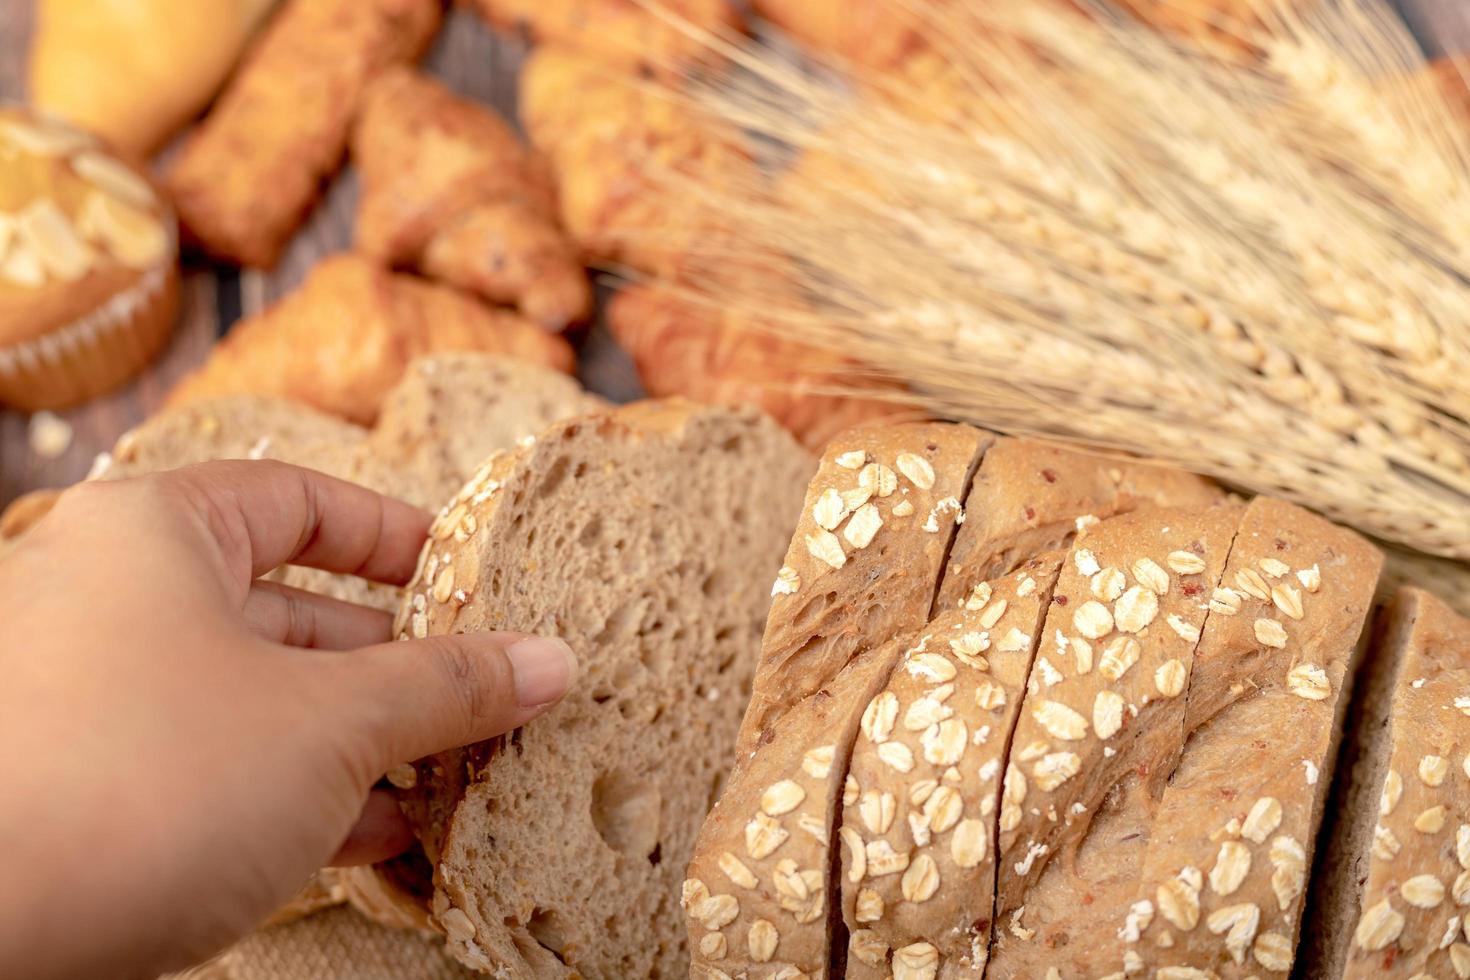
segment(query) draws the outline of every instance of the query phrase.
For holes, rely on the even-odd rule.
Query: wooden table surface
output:
[[[83,477],[97,454],[110,448],[119,435],[146,417],[176,379],[200,361],[216,338],[241,316],[255,312],[297,285],[320,256],[345,248],[350,243],[355,181],[347,170],[330,187],[324,199],[275,270],[264,272],[194,264],[186,268],[181,319],[173,340],[159,361],[134,383],[113,394],[63,414],[74,430],[70,448],[58,458],[43,458],[32,451],[28,433],[29,419],[21,413],[0,409],[0,507],[22,492],[41,487],[65,486]],[[425,64],[458,91],[512,114],[515,102],[515,77],[525,49],[518,39],[495,34],[464,9],[454,9]],[[1470,50],[1470,0],[1399,0],[1400,8],[1431,54]],[[25,54],[31,30],[34,0],[0,0],[0,101],[24,98]],[[619,400],[636,395],[638,387],[629,363],[599,326],[580,339],[580,373],[588,387]]]

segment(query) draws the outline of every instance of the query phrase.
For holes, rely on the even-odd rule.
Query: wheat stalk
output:
[[[1310,8],[1262,0],[1250,41],[1260,58],[1175,42],[1101,5],[1090,19],[1038,2],[943,3],[909,0],[942,58],[941,86],[900,74],[845,84],[822,79],[760,51],[717,43],[740,70],[694,92],[702,109],[720,121],[800,153],[798,164],[777,177],[685,181],[678,192],[703,196],[721,222],[682,288],[794,337],[856,357],[899,380],[931,411],[995,428],[1158,458],[1257,491],[1284,495],[1381,537],[1440,555],[1470,559],[1470,130],[1429,75],[1403,27],[1377,0],[1327,0]],[[721,271],[730,255],[784,256],[768,280]]]

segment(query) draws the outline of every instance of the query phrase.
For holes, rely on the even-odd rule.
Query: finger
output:
[[[369,794],[358,820],[327,865],[337,867],[343,867],[375,863],[386,860],[404,852],[415,843],[416,839],[393,794],[387,790],[374,790]]]
[[[242,610],[247,626],[258,635],[276,643],[296,647],[336,650],[351,650],[387,641],[391,634],[392,616],[387,613],[266,580],[258,580],[251,585]]]
[[[420,509],[347,482],[314,471],[270,460],[250,461],[231,460],[194,465],[161,477],[181,482],[227,557],[247,568],[252,579],[284,563],[294,563],[392,584],[403,584],[412,576],[431,518]]]
[[[362,734],[356,742],[368,756],[359,761],[371,771],[381,772],[395,764],[500,735],[523,724],[557,702],[575,681],[578,670],[576,658],[563,641],[523,634],[492,632],[431,637],[420,640],[387,643],[326,661],[331,709],[350,715],[342,724],[356,727]]]

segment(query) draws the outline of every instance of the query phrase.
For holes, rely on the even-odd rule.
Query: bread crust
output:
[[[802,701],[768,728],[751,758],[736,770],[703,827],[681,896],[694,960],[690,977],[708,980],[778,975],[827,977],[830,952],[829,898],[837,810],[852,793],[844,779],[855,733],[866,704],[885,681],[908,641],[904,637],[858,655],[826,686]]]
[[[1287,971],[1292,964],[1305,893],[1360,643],[1383,557],[1357,535],[1285,502],[1259,497],[1250,504],[1234,542],[1221,586],[1240,600],[1214,601],[1191,675],[1185,723],[1187,743],[1153,820],[1139,897],[1153,900],[1158,913],[1142,932],[1136,949],[1149,968],[1188,967],[1211,970],[1226,980]],[[1199,870],[1203,888],[1179,885],[1187,867]]]
[[[965,518],[961,503],[991,436],[971,427],[942,423],[917,423],[852,430],[832,440],[806,495],[793,538],[777,582],[749,704],[737,747],[737,759],[746,757],[769,727],[787,710],[828,683],[855,655],[926,623],[955,530]]]
[[[1224,499],[1224,493],[1212,482],[1183,472],[1092,455],[1033,440],[1000,438],[987,450],[965,502],[967,521],[956,537],[934,611],[957,607],[976,584],[1004,575],[1029,557],[1069,545],[1082,525],[1148,506],[1206,506]]]
[[[272,267],[318,194],[321,183],[339,167],[346,146],[350,123],[365,83],[386,65],[416,59],[437,31],[443,12],[439,0],[289,0],[272,18],[250,49],[204,122],[190,135],[165,178],[184,227],[195,240],[215,256],[250,266]]]
[[[1470,940],[1464,933],[1463,907],[1470,898],[1470,799],[1465,787],[1463,765],[1470,746],[1470,704],[1464,700],[1470,688],[1470,623],[1434,596],[1417,589],[1403,589],[1395,599],[1390,630],[1402,643],[1388,726],[1378,736],[1389,743],[1386,778],[1369,792],[1369,803],[1378,802],[1378,827],[1368,853],[1356,856],[1355,866],[1367,873],[1356,906],[1322,910],[1353,931],[1341,975],[1348,980],[1470,975]],[[1447,770],[1441,780],[1439,759]],[[1450,926],[1458,918],[1459,932]]]
[[[297,401],[365,426],[376,420],[382,398],[398,383],[412,359],[449,350],[507,355],[570,373],[575,361],[570,346],[512,312],[491,309],[453,289],[389,271],[352,252],[323,258],[298,289],[263,311],[236,324],[198,369],[183,378],[169,393],[167,406],[232,394],[272,395]]]
[[[361,180],[355,235],[356,247],[387,264],[416,267],[434,277],[481,295],[493,302],[512,304],[545,329],[558,330],[586,316],[592,298],[577,250],[555,224],[555,193],[548,175],[502,119],[483,107],[457,96],[429,77],[402,65],[384,71],[367,86],[352,137],[352,155]]]

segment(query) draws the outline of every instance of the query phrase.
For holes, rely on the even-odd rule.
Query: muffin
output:
[[[94,136],[20,107],[0,105],[0,402],[27,410],[66,407],[112,389],[135,375],[161,349],[176,319],[179,295],[176,222],[170,208],[144,173],[108,152]]]

